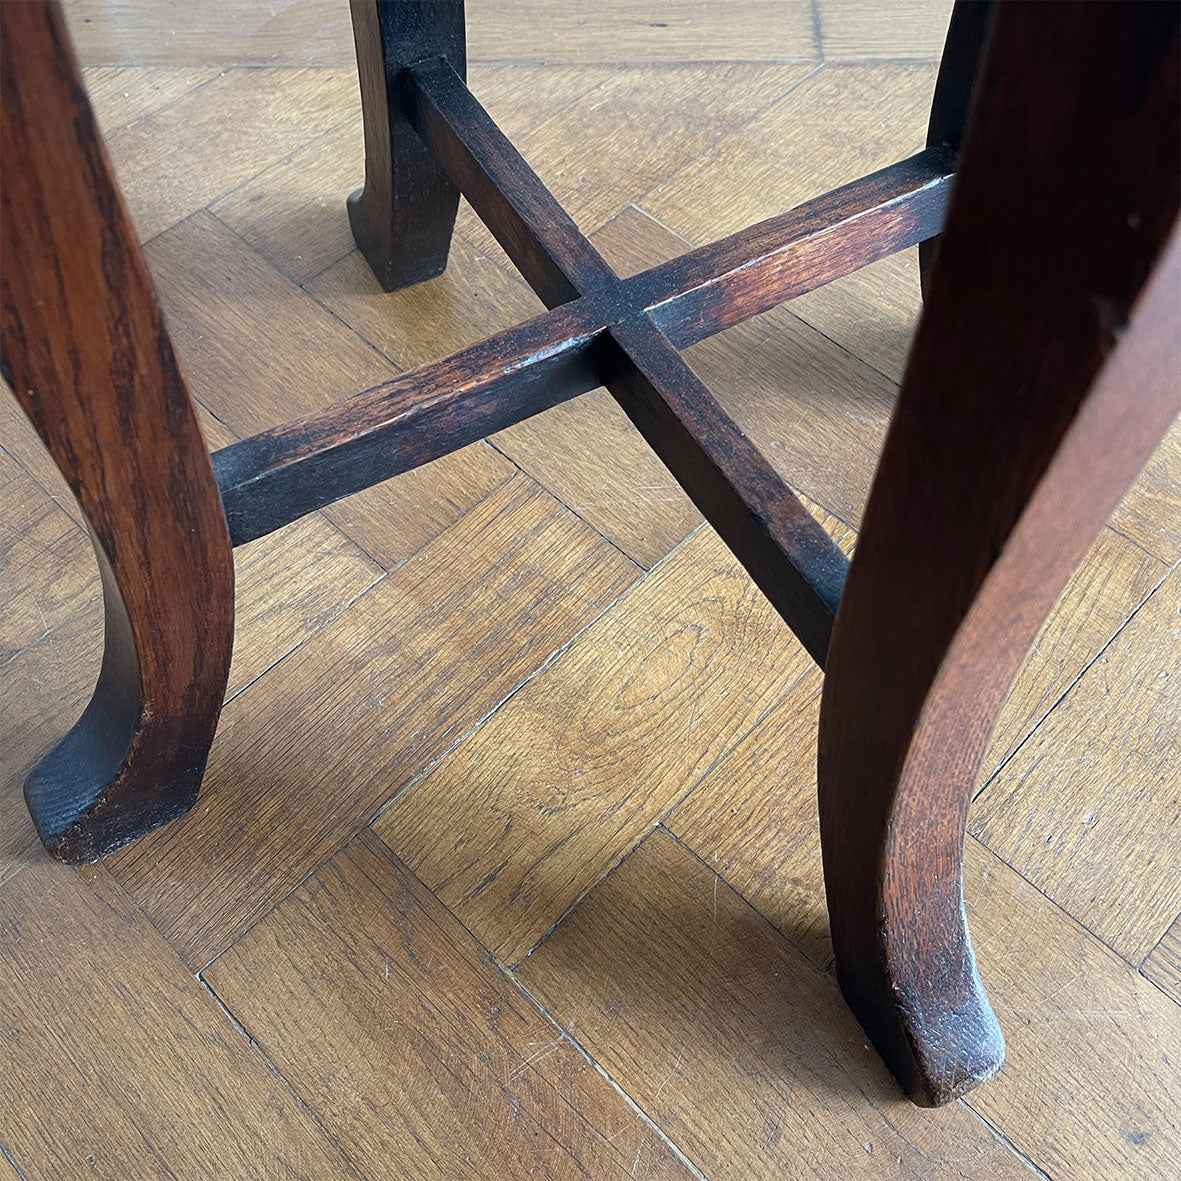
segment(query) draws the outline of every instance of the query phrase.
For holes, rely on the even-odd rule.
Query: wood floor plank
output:
[[[872,0],[817,0],[816,12],[825,60],[830,62],[902,59],[925,60],[937,63],[941,57],[952,6],[951,0],[896,0],[890,6],[886,19],[881,7]]]
[[[28,475],[23,474],[0,485],[0,584],[3,588],[2,608],[3,628],[0,632],[0,666],[80,608],[99,591],[98,572],[89,538]]]
[[[576,100],[516,137],[514,144],[586,234],[596,230],[630,202],[682,167],[804,78],[810,67],[790,65],[763,66],[714,64],[709,66],[629,67],[615,73]],[[458,224],[463,235],[491,257],[499,253],[493,238],[469,209],[462,209]]]
[[[446,271],[441,276],[400,291],[384,293],[360,252],[355,250],[305,284],[305,291],[403,370],[447,356],[494,333],[510,328],[545,311],[544,306],[524,283],[458,236],[453,240]]]
[[[1159,446],[1113,516],[1112,523],[1115,528],[1170,565],[1181,559],[1181,418],[1178,418]]]
[[[1181,1006],[1181,915],[1178,915],[1158,944],[1145,960],[1141,968],[1142,972],[1176,1002]]]
[[[218,75],[218,68],[211,66],[187,67],[94,66],[83,69],[84,82],[102,132],[106,135],[179,98]]]
[[[686,849],[659,829],[581,904],[518,970],[524,983],[707,1177],[720,1179],[894,1177],[1028,1178],[1027,1166],[961,1105],[934,1111],[915,1108],[903,1099],[841,1000],[833,981],[820,973]]]
[[[1176,1005],[976,840],[969,837],[964,875],[969,919],[982,975],[1006,1039],[1006,1066],[989,1083],[973,1092],[966,1101],[1051,1177],[1083,1181],[1154,1180],[1171,1175],[1181,1154],[1181,1131],[1177,1122],[1181,1028]]]
[[[519,989],[506,978],[458,922],[380,843],[364,831],[203,973],[204,979],[301,1095],[357,1168],[368,1177],[386,1177],[394,1160],[399,1178],[502,1177],[687,1178],[691,1176],[640,1118]]]
[[[321,0],[283,0],[279,3],[260,3],[256,0],[220,0],[219,4],[145,5],[123,0],[65,0],[66,22],[83,64],[235,65],[356,66],[348,7],[324,4]]]
[[[933,66],[830,67],[826,65],[756,118],[729,135],[642,198],[638,204],[671,229],[698,245],[741,229],[914,153],[923,146],[935,73]]]
[[[346,535],[357,540],[373,558],[389,571],[410,558],[514,474],[515,468],[483,441],[459,450],[431,464],[380,483],[326,507],[321,513]]]
[[[817,811],[816,764],[817,733],[823,676],[812,668],[792,693],[730,750],[665,820],[666,826],[820,968],[828,967],[833,955],[826,908]]]
[[[684,354],[730,416],[757,445],[783,479],[851,527],[859,526],[897,392],[894,384],[793,315],[787,305],[693,346]]]
[[[354,246],[345,206],[347,196],[362,185],[364,177],[363,132],[359,113],[297,148],[212,205],[212,211],[286,276],[302,283],[350,252]],[[531,125],[561,109],[615,72],[611,66],[515,66],[475,65],[469,70],[469,85],[507,135],[515,139]],[[504,266],[512,267],[502,255]]]
[[[1181,907],[1181,849],[1171,837],[1181,820],[1181,735],[1176,724],[1181,712],[1181,574],[1175,571],[1127,624],[986,789],[976,807],[970,829],[997,854],[1133,965],[1139,965],[1160,939]]]
[[[203,210],[153,240],[146,252],[192,392],[240,437],[317,409],[393,377],[398,368],[260,257],[229,229]],[[356,494],[329,510],[327,516],[387,570],[409,557],[511,475],[513,466],[482,444],[444,458],[437,463]],[[410,336],[434,318],[429,296],[418,290],[406,296],[403,329]],[[456,274],[448,283],[463,282]]]
[[[748,0],[722,5],[690,0],[598,0],[593,4],[548,4],[541,20],[537,5],[527,0],[468,0],[468,32],[470,51],[474,58],[555,62],[648,61],[813,61],[816,57],[810,5],[803,0]]]
[[[823,884],[816,802],[816,748],[822,678],[816,669],[715,766],[666,821],[669,828],[820,966],[830,964],[832,956]],[[1158,583],[1166,568],[1113,531],[1106,529],[1074,575],[1043,627],[1006,700],[983,763],[982,780],[987,778],[1027,737]]]
[[[518,962],[581,895],[635,846],[728,748],[808,673],[812,661],[712,530],[704,527],[404,795],[374,825],[374,830],[499,959]]]
[[[3,1000],[5,1086],[0,1087],[0,1125],[8,1154],[26,1178],[192,1178],[217,1176],[316,1179],[356,1176],[301,1104],[183,966],[100,865],[79,873],[42,857],[0,888],[0,994]]]
[[[912,339],[922,307],[919,283],[918,247],[904,250],[791,301],[789,311],[895,382],[901,383]]]
[[[397,371],[387,360],[321,308],[298,287],[277,273],[236,235],[208,213],[199,211],[150,242],[145,252],[191,392],[238,436],[254,433],[325,406],[392,377]]]
[[[238,185],[300,145],[350,116],[360,107],[355,65],[345,69],[230,69],[207,84],[113,132],[105,141],[140,239],[147,240]]]
[[[610,395],[602,388],[555,407],[491,437],[497,448],[566,503],[570,508],[645,569],[650,569],[703,522],[701,515]]]
[[[24,472],[31,476],[45,493],[49,495],[60,510],[77,523],[81,521],[81,513],[76,501],[44,445],[13,395],[7,383],[0,380],[0,438],[7,453],[17,460]]]
[[[631,583],[636,568],[527,478],[517,475],[230,704],[223,713],[198,805],[186,817],[113,855],[109,862],[127,890],[190,965],[198,969],[225,948],[372,817],[378,809],[497,705]]]

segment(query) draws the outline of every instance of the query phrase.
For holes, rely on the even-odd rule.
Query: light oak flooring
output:
[[[32,1179],[353,1178],[1165,1178],[1178,1176],[1178,1062],[1181,1058],[1181,844],[1178,835],[1181,436],[1174,429],[1073,578],[1016,683],[993,741],[970,820],[965,888],[981,971],[1009,1043],[1008,1065],[963,1102],[924,1112],[903,1101],[837,994],[824,909],[814,799],[819,672],[601,390],[303,520],[237,551],[237,636],[230,691],[200,802],[189,816],[82,872],[51,863],[37,846],[19,794],[25,772],[78,715],[97,674],[101,610],[94,560],[71,497],[7,394],[0,401],[0,1175]],[[445,277],[383,296],[351,245],[343,199],[362,180],[362,135],[347,7],[342,0],[72,0],[68,21],[211,447],[327,404],[532,315],[540,306],[466,207]],[[949,3],[936,0],[469,0],[470,84],[613,264],[630,272],[774,213],[921,147]],[[853,543],[920,302],[912,250],[690,349],[690,361],[845,545]]]

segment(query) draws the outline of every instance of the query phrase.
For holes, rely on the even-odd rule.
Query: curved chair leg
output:
[[[348,197],[348,210],[354,237],[384,291],[392,291],[435,277],[445,270],[460,193],[429,153],[406,119],[404,68],[424,58],[444,57],[461,78],[466,74],[464,0],[350,0],[363,110],[366,173],[364,188]]]
[[[1021,660],[1073,569],[1178,411],[1181,353],[1181,241],[1176,230],[1179,126],[1177,13],[1174,7],[1098,4],[1000,5],[926,306],[837,616],[828,658],[820,727],[819,788],[825,876],[840,987],[899,1081],[919,1104],[946,1103],[998,1069],[1003,1041],[977,975],[962,904],[963,841],[968,806],[990,731]]]
[[[184,812],[194,803],[224,695],[232,640],[233,568],[227,529],[209,459],[159,311],[132,225],[124,208],[56,4],[0,4],[0,150],[5,168],[0,219],[0,351],[6,378],[72,487],[90,526],[102,579],[106,620],[104,657],[95,695],[80,720],[28,778],[26,796],[39,835],[51,853],[67,862],[87,862]]]

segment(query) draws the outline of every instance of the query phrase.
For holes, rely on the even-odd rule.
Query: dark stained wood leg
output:
[[[1003,1042],[977,974],[962,905],[962,859],[966,815],[989,734],[1018,665],[1068,577],[1181,406],[1181,244],[1177,229],[1180,136],[1176,7],[1100,4],[1001,5],[927,303],[834,626],[821,713],[819,764],[821,827],[829,908],[841,990],[892,1070],[917,1103],[946,1103],[999,1068]],[[1037,133],[1030,132],[1030,95],[1036,95]]]
[[[106,618],[104,659],[94,696],[79,722],[31,773],[25,795],[41,839],[54,856],[70,862],[87,862],[183,813],[194,803],[225,691],[233,626],[233,567],[228,535],[212,468],[162,320],[132,225],[120,198],[59,12],[55,4],[0,4],[0,76],[3,92],[0,146],[4,167],[0,246],[3,264],[0,318],[0,348],[5,376],[72,488],[89,523],[102,578]]]
[[[984,56],[996,0],[956,0],[951,16],[933,98],[927,138],[928,148],[943,147],[954,157],[960,152],[968,122],[975,85]],[[934,235],[919,245],[920,279],[923,292],[927,292],[940,238]]]
[[[365,187],[348,197],[348,210],[354,238],[384,290],[393,291],[435,277],[444,271],[458,207],[459,191],[424,146],[407,121],[408,67],[419,60],[443,57],[461,78],[466,72],[464,13],[463,0],[350,0],[357,55],[365,135]]]

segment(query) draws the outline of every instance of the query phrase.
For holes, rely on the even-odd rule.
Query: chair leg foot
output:
[[[347,208],[354,239],[384,291],[395,291],[438,276],[445,270],[459,202],[459,191],[423,144],[406,119],[404,74],[407,67],[425,58],[443,57],[461,77],[466,67],[463,0],[400,0],[395,5],[371,0],[352,0],[351,9],[361,94],[365,139],[365,185],[348,197]]]
[[[224,511],[209,457],[161,315],[133,227],[114,180],[57,4],[0,4],[0,156],[5,162],[5,197],[0,214],[0,257],[4,258],[2,366],[13,390],[73,491],[90,528],[103,586],[106,644],[97,688],[81,719],[31,773],[24,792],[38,833],[51,855],[72,863],[89,862],[192,807],[224,698],[233,636],[233,562]]]

